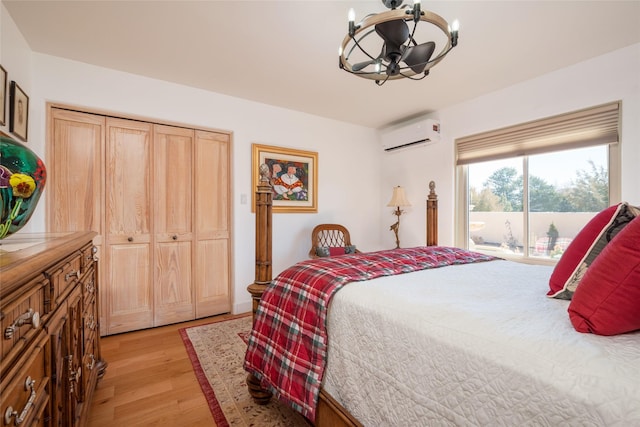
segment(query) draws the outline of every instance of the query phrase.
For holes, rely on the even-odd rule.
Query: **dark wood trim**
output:
[[[362,427],[364,426],[328,393],[323,389],[321,388],[318,405],[316,409],[316,419],[314,425],[317,427]]]

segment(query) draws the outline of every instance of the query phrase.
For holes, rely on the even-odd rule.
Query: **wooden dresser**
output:
[[[93,392],[99,379],[104,375],[106,364],[102,359],[100,349],[97,259],[93,242],[94,232],[16,234],[0,242],[0,418],[0,426],[51,426],[66,427],[86,425]]]

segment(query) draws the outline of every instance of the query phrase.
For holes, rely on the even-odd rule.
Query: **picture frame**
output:
[[[7,82],[8,74],[6,70],[0,64],[0,126],[6,125],[6,109],[7,101],[6,103],[7,86]]]
[[[17,137],[23,141],[27,142],[29,106],[29,98],[26,94],[15,81],[11,81],[10,94],[10,109],[9,130]]]
[[[252,181],[253,185],[252,198],[252,212],[255,212],[255,189],[260,181],[259,168],[261,164],[266,164],[271,174],[271,183],[273,190],[273,198],[272,213],[317,213],[318,163],[318,153],[314,152],[266,145],[252,144]]]

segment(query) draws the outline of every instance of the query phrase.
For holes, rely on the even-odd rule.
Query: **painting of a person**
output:
[[[278,196],[285,200],[296,199],[296,194],[304,190],[303,183],[297,175],[297,170],[296,166],[292,164],[288,164],[286,173],[281,175],[277,178],[273,177],[273,187]]]
[[[282,175],[282,167],[280,163],[273,163],[271,167],[272,169],[271,176],[273,180],[278,179],[279,179],[280,175]]]

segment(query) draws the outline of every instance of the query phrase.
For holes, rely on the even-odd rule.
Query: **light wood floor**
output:
[[[89,427],[150,426],[215,426],[210,410],[198,383],[178,330],[182,328],[243,316],[222,315],[209,318],[173,325],[105,337],[101,339],[102,355],[108,366],[105,374],[95,390],[89,416]]]

